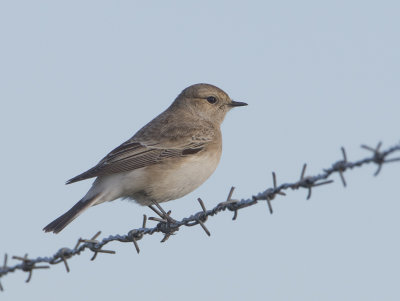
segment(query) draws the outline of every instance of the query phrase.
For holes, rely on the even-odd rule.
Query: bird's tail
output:
[[[63,230],[64,228],[88,208],[95,204],[95,203],[98,199],[99,195],[97,195],[93,197],[88,199],[85,199],[85,197],[75,204],[72,208],[62,215],[53,221],[45,227],[42,229],[46,232],[52,232],[56,234]]]

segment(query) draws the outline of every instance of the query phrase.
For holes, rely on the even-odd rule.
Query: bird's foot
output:
[[[171,211],[166,212],[159,204],[158,202],[154,201],[152,201],[156,208],[152,205],[149,205],[148,207],[155,212],[160,218],[164,219],[159,221],[165,222],[166,221],[170,223],[176,223],[177,221],[170,216],[171,212]],[[153,219],[154,221],[154,218]]]

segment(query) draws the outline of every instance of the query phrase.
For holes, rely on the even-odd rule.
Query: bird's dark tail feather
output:
[[[93,197],[94,198],[83,200],[85,199],[83,199],[78,202],[69,210],[65,213],[43,228],[43,231],[48,232],[52,232],[56,234],[63,230],[64,228],[76,218],[84,211],[94,204],[93,203],[97,200],[97,196]]]

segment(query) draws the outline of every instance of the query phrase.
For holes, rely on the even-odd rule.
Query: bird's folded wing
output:
[[[208,144],[212,137],[197,139],[196,137],[190,136],[185,139],[178,139],[177,143],[172,143],[169,139],[168,143],[148,141],[144,142],[138,142],[134,137],[113,150],[95,166],[87,171],[67,181],[66,184],[68,184],[94,177],[130,171],[151,165],[157,164],[168,158],[183,157],[193,155],[199,152]]]

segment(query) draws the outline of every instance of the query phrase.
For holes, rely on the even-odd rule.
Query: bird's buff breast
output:
[[[194,156],[190,156],[183,158],[173,159],[160,164],[150,166],[133,171],[127,174],[125,179],[127,188],[131,188],[126,190],[123,197],[135,200],[142,205],[151,205],[152,201],[163,202],[180,198],[194,190],[207,180],[215,170],[219,162],[220,158],[221,152],[215,152],[211,154],[207,152],[202,152]],[[132,181],[134,184],[134,189],[132,186]]]

